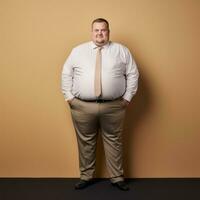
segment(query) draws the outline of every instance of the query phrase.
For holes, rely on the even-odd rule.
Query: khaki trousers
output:
[[[104,148],[106,160],[106,166],[107,166],[111,182],[115,182],[119,181],[124,180],[123,163],[122,135],[123,128],[123,124],[125,113],[125,102],[121,99],[116,100],[102,103],[91,102],[87,102],[74,98],[70,104],[72,118],[77,138],[79,154],[79,158],[80,178],[84,180],[89,180],[93,178],[95,173],[96,150],[98,131],[100,130],[102,137]]]

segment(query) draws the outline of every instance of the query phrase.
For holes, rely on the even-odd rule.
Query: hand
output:
[[[122,99],[122,100],[125,104],[126,108],[128,106],[130,102],[123,98]]]
[[[75,97],[67,101],[69,105],[70,103],[71,105],[71,103],[74,99]]]

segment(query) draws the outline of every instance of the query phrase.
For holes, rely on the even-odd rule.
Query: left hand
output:
[[[125,104],[126,108],[128,106],[130,102],[123,98],[122,99],[122,100]]]

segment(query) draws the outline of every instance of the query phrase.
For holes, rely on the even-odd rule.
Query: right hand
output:
[[[75,98],[75,97],[67,101],[69,105],[70,103],[71,105],[71,103]]]

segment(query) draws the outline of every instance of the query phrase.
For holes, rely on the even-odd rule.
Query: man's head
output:
[[[102,46],[109,42],[109,35],[110,31],[109,29],[109,25],[108,21],[102,18],[99,18],[95,19],[92,23],[92,41],[98,46]]]

